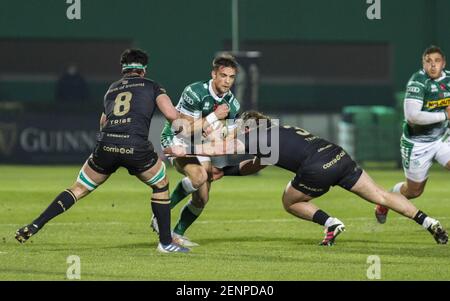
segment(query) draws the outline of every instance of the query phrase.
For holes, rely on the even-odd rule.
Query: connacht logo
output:
[[[10,155],[15,146],[17,138],[17,129],[16,124],[12,123],[0,123],[0,154],[6,155]]]

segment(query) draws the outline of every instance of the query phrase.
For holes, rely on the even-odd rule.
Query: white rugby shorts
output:
[[[418,183],[425,181],[428,177],[429,170],[433,164],[433,160],[435,160],[441,165],[445,167],[450,160],[450,138],[447,133],[444,137],[435,141],[426,143],[413,141],[404,137],[401,140],[401,151],[403,167],[406,178]]]

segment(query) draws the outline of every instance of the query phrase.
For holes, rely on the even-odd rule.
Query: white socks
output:
[[[401,193],[401,188],[403,184],[403,182],[399,182],[401,183],[397,183],[391,190],[392,192],[397,193]]]

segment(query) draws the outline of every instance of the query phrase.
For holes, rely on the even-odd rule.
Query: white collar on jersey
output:
[[[441,81],[442,80],[447,76],[445,72],[443,70],[441,75],[442,76],[434,80],[437,81]]]
[[[221,97],[217,96],[217,95],[214,91],[212,87],[212,79],[211,79],[208,84],[208,89],[212,97],[217,101],[221,102],[225,96],[229,93],[231,92],[229,91],[226,93]]]

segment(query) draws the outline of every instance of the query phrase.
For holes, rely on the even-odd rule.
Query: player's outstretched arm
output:
[[[156,99],[156,103],[159,109],[165,117],[169,122],[173,122],[175,120],[179,118],[179,113],[173,105],[168,95],[164,94],[160,94]]]
[[[245,147],[243,143],[237,139],[227,138],[223,140],[217,140],[197,145],[195,145],[194,150],[194,154],[202,156],[218,156],[236,154],[241,154],[245,153]]]
[[[186,147],[185,146],[177,145],[173,145],[163,149],[163,153],[168,156],[177,157],[186,157],[188,152]]]
[[[164,154],[168,156],[180,157],[191,156],[219,156],[231,154],[243,154],[245,151],[245,146],[240,140],[236,139],[225,139],[221,141],[214,141],[196,145],[191,149],[193,150],[188,150],[186,146],[177,145],[171,146],[163,149]]]

